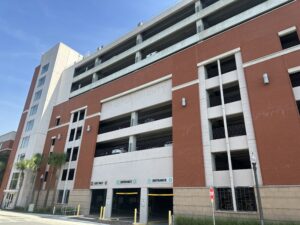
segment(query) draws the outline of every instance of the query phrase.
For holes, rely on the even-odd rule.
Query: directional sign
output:
[[[209,193],[210,195],[210,199],[212,203],[214,200],[215,195],[214,192],[214,188],[212,187],[210,187]]]

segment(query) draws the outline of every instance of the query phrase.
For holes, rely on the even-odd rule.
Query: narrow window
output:
[[[298,73],[294,73],[290,74],[290,78],[292,85],[293,89],[295,87],[299,87],[300,85],[300,72],[296,72]]]
[[[77,160],[78,152],[78,147],[75,147],[73,150],[72,157],[72,161],[76,161]]]
[[[79,121],[84,119],[85,114],[85,110],[81,110],[79,113]]]
[[[58,194],[57,203],[64,203],[62,202],[63,196],[64,191],[63,190],[59,190]]]
[[[66,180],[67,172],[66,168],[65,170],[63,170],[62,176],[61,180],[64,181]]]
[[[42,90],[40,90],[35,93],[33,101],[37,101],[41,98],[42,92]]]
[[[78,118],[78,112],[75,112],[73,115],[73,123],[77,122]]]
[[[74,175],[75,169],[70,169],[69,172],[68,180],[73,180],[74,179]]]
[[[41,74],[43,74],[47,72],[49,68],[49,64],[50,63],[46,64],[42,67]]]
[[[76,140],[80,139],[82,131],[82,127],[78,127],[77,130],[75,140]]]
[[[66,154],[66,162],[69,162],[70,161],[71,151],[73,149],[69,148],[68,147]]]
[[[207,79],[215,77],[219,75],[218,69],[218,65],[217,61],[214,62],[209,64],[205,66],[206,76]]]
[[[29,116],[32,116],[36,114],[37,113],[38,105],[35,105],[31,107],[30,111]]]
[[[69,199],[70,190],[65,190],[65,198],[64,203],[67,204]]]
[[[211,120],[212,139],[218,139],[225,138],[225,133],[223,119],[220,118],[218,119]]]
[[[55,123],[56,126],[59,126],[60,124],[60,117],[57,117]]]
[[[44,180],[42,181],[47,182],[48,175],[48,171],[46,171],[44,176]]]
[[[56,141],[56,138],[52,138],[51,142],[51,146],[54,146]]]
[[[297,32],[297,30],[293,31],[293,32],[280,36],[280,40],[282,48],[282,49],[286,49],[297,45],[300,44],[299,38]]]
[[[40,78],[38,81],[37,87],[39,88],[40,87],[44,85],[46,79],[45,75],[44,77]]]
[[[75,129],[72,129],[70,133],[69,139],[69,143],[71,141],[73,141],[75,133]]]
[[[300,100],[296,102],[299,114],[300,114]]]

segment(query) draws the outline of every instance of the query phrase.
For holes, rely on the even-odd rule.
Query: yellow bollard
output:
[[[101,220],[103,216],[103,207],[101,205],[100,211],[100,215],[99,220]]]
[[[77,216],[81,215],[80,214],[80,203],[77,208]]]
[[[137,209],[135,207],[134,212],[134,224],[138,223],[137,222]]]
[[[172,214],[171,210],[169,210],[168,215],[168,225],[172,225]]]
[[[104,205],[103,209],[102,220],[106,219],[105,218],[105,211],[106,207]]]

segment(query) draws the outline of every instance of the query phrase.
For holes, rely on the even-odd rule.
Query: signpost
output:
[[[213,224],[215,225],[216,224],[215,221],[215,214],[214,209],[215,211],[214,206],[214,198],[215,200],[214,188],[212,187],[210,187],[209,194],[210,194],[210,198],[212,207],[213,219]]]

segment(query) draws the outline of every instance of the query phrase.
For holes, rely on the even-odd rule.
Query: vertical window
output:
[[[75,169],[70,169],[69,172],[68,180],[73,180],[74,178]]]
[[[46,171],[44,176],[44,180],[42,181],[47,182],[48,175],[48,171]]]
[[[293,89],[295,87],[299,87],[300,85],[300,72],[298,72],[290,74],[290,78]]]
[[[22,137],[24,138],[22,139],[20,148],[26,148],[27,147],[29,143],[29,138],[31,137],[27,136],[26,137]]]
[[[38,88],[44,85],[46,78],[46,76],[43,77],[38,80],[37,88],[38,86]]]
[[[79,113],[79,121],[84,119],[85,114],[85,110],[81,110]]]
[[[80,139],[82,131],[82,127],[78,127],[77,130],[75,140],[76,140]]]
[[[49,64],[50,63],[46,64],[42,67],[41,72],[41,74],[43,74],[47,72],[49,68]]]
[[[75,133],[75,129],[72,129],[70,133],[69,140],[69,141],[73,141]]]
[[[299,114],[300,114],[300,100],[296,102]]]
[[[65,190],[65,198],[64,203],[67,204],[69,199],[70,190]]]
[[[64,171],[63,169],[62,176],[61,180],[64,181],[66,180],[67,174],[67,169],[65,169]]]
[[[64,203],[62,202],[64,190],[59,190],[58,193],[57,203]]]
[[[221,72],[221,74],[223,74],[236,70],[236,64],[235,57],[236,56],[232,55],[231,56],[224,58],[220,60]]]
[[[38,109],[38,105],[35,105],[31,107],[30,110],[29,116],[32,116],[36,114]]]
[[[51,141],[51,146],[54,146],[56,141],[56,138],[52,138]]]
[[[55,123],[56,126],[59,126],[60,124],[60,117],[57,117]]]
[[[72,157],[72,161],[76,161],[77,160],[78,152],[78,147],[75,147],[73,150]]]
[[[78,112],[75,112],[73,115],[73,123],[76,122],[77,122],[78,118]]]
[[[13,173],[9,189],[13,190],[17,188],[18,181],[19,177],[19,173]]]
[[[283,35],[280,35],[280,40],[282,48],[282,49],[286,49],[297,45],[300,44],[299,38],[297,32],[297,30],[294,30],[290,32]]]
[[[68,148],[66,154],[66,162],[69,162],[70,160],[71,153],[72,149],[70,148]]]
[[[31,121],[28,121],[26,125],[25,132],[31,131],[33,127],[34,123],[34,120],[29,120]]]
[[[42,92],[42,90],[40,90],[35,93],[33,101],[37,101],[41,98]]]

